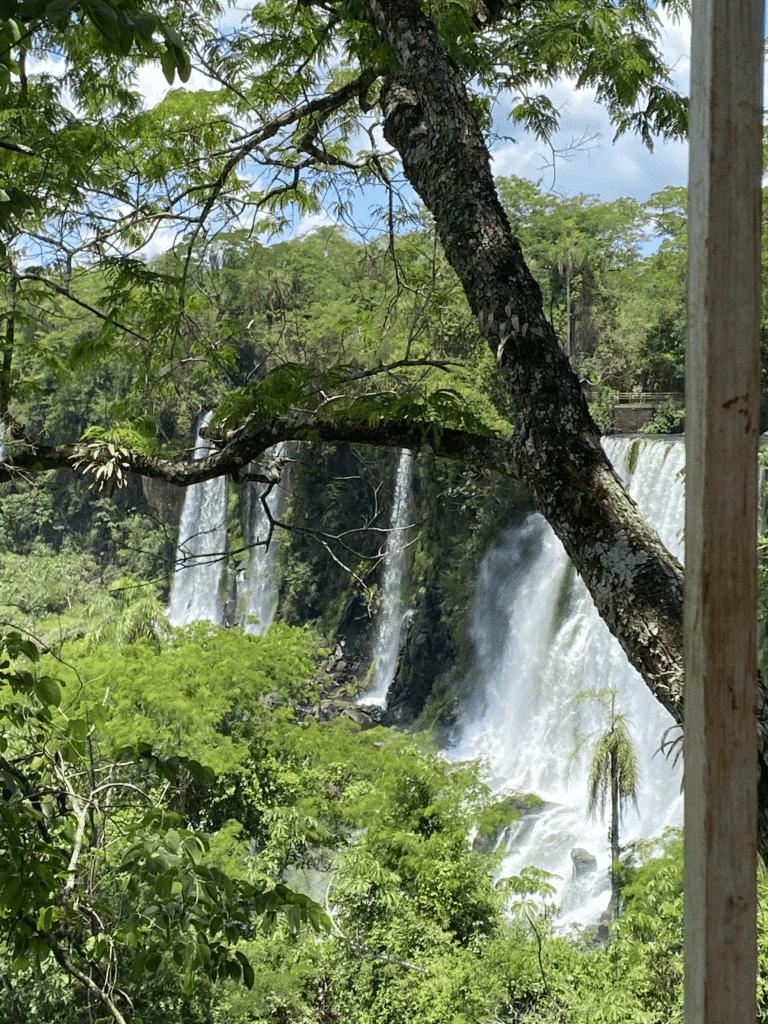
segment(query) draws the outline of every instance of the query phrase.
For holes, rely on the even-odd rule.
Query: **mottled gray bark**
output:
[[[458,71],[441,47],[435,28],[414,0],[362,0],[396,55],[402,72],[387,79],[381,94],[385,136],[400,154],[407,177],[434,216],[445,253],[461,281],[480,328],[496,356],[513,402],[515,435],[510,443],[510,457],[540,510],[556,532],[591,593],[600,614],[656,697],[678,722],[683,721],[683,570],[639,513],[606,458],[578,382],[543,312],[540,290],[531,275],[499,201],[491,175],[489,156]],[[768,863],[768,696],[761,680],[756,687],[758,722],[758,843],[761,856]]]
[[[386,81],[381,95],[385,134],[401,155],[406,175],[434,216],[445,253],[461,281],[479,327],[496,355],[514,405],[513,461],[540,510],[555,530],[589,589],[604,620],[663,705],[680,721],[682,714],[682,567],[660,542],[622,486],[603,451],[580,386],[544,314],[540,290],[531,275],[499,201],[491,174],[489,156],[457,68],[442,50],[434,27],[413,0],[364,0],[371,15],[394,50],[403,72]]]

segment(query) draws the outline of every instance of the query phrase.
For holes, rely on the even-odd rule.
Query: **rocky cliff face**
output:
[[[408,726],[420,715],[432,691],[436,678],[451,668],[455,661],[455,653],[450,629],[444,615],[445,598],[437,579],[433,578],[423,595],[409,626],[400,656],[396,675],[388,695],[387,706],[387,720],[393,724]]]

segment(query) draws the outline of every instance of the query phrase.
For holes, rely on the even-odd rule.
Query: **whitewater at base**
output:
[[[550,527],[540,515],[532,515],[517,529],[506,532],[487,554],[481,566],[472,621],[476,657],[474,697],[463,710],[461,736],[448,755],[457,760],[481,757],[488,761],[493,787],[501,793],[535,793],[546,802],[540,813],[525,818],[511,841],[500,875],[515,875],[528,864],[556,873],[561,926],[597,920],[607,907],[610,893],[609,817],[590,820],[587,813],[587,772],[593,744],[587,743],[582,756],[569,764],[578,736],[595,735],[606,726],[606,715],[597,702],[575,703],[573,697],[584,689],[617,689],[616,712],[625,715],[637,751],[641,774],[637,808],[627,807],[621,825],[621,846],[640,838],[656,837],[668,826],[682,825],[681,765],[657,752],[664,732],[674,722],[650,692],[596,612],[594,604]],[[682,560],[684,511],[684,444],[680,441],[617,438],[605,440],[606,451],[640,509],[675,555]],[[571,850],[580,848],[597,857],[597,870],[574,880]]]

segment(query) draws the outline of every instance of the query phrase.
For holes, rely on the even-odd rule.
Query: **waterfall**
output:
[[[570,564],[560,542],[540,515],[532,515],[517,529],[506,532],[484,558],[480,571],[471,626],[476,652],[475,697],[465,712],[463,731],[450,756],[456,759],[483,757],[489,764],[493,786],[501,793],[519,791],[536,793],[546,801],[540,813],[526,817],[514,836],[501,873],[510,876],[530,864],[560,875],[558,899],[562,909],[561,923],[594,920],[607,906],[609,890],[608,817],[587,818],[587,774],[592,745],[568,768],[577,737],[606,728],[605,712],[593,701],[576,705],[572,697],[580,691],[610,687],[617,690],[616,711],[625,715],[638,755],[641,775],[637,809],[625,808],[621,829],[621,844],[659,834],[666,826],[682,824],[681,766],[654,752],[672,719],[654,698],[600,618],[587,591]],[[635,501],[671,550],[682,559],[684,510],[684,444],[656,439],[631,440],[607,439],[605,449]],[[582,848],[597,858],[598,870],[572,881],[571,849]]]
[[[364,698],[366,703],[385,705],[387,692],[395,674],[401,634],[403,624],[409,613],[402,610],[402,594],[407,558],[407,534],[410,516],[410,500],[413,457],[409,450],[403,449],[400,453],[397,470],[394,499],[384,559],[384,568],[381,587],[381,599],[377,622],[373,661],[374,670],[372,683]]]
[[[173,577],[168,615],[172,624],[178,626],[201,620],[208,620],[217,624],[222,622],[224,606],[222,591],[226,562],[226,481],[220,477],[187,487],[180,523],[175,573]],[[197,429],[197,438],[194,452],[195,458],[202,458],[212,449],[200,433],[211,417],[210,411],[199,418]]]
[[[277,604],[279,587],[276,575],[277,549],[276,536],[269,537],[270,517],[277,521],[284,513],[290,488],[290,481],[283,472],[262,500],[267,485],[248,482],[245,493],[245,540],[251,547],[247,563],[238,570],[237,587],[237,619],[245,631],[257,635],[263,635],[273,620]],[[288,459],[290,452],[290,444],[272,447],[265,454],[263,466],[273,461]],[[264,506],[264,501],[270,511],[268,516]]]

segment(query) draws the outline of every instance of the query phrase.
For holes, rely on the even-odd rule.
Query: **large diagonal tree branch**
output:
[[[366,6],[398,58],[404,73],[387,80],[382,95],[386,138],[401,154],[406,175],[434,216],[447,257],[459,277],[479,325],[496,356],[513,401],[515,434],[510,443],[523,479],[543,515],[547,518],[585,581],[604,620],[661,702],[680,719],[682,695],[682,567],[660,542],[622,486],[603,451],[580,386],[544,314],[540,290],[531,275],[499,201],[491,174],[489,156],[457,68],[442,50],[435,28],[413,0],[365,0]]]
[[[386,80],[381,96],[385,137],[400,153],[406,175],[432,213],[446,254],[461,281],[469,303],[503,373],[513,406],[515,433],[509,444],[512,459],[536,504],[555,531],[588,588],[600,614],[656,697],[680,723],[683,718],[682,567],[662,544],[623,487],[603,451],[581,389],[543,311],[540,289],[529,271],[498,198],[491,175],[489,156],[458,70],[442,49],[435,27],[414,0],[362,0],[370,15],[395,53],[403,72]],[[766,691],[761,685],[756,698],[760,715],[759,848],[764,860],[768,857],[768,734],[766,727]]]
[[[119,451],[120,465],[123,471],[185,487],[224,475],[238,477],[269,448],[284,441],[292,440],[309,442],[346,443],[431,451],[435,456],[460,461],[474,468],[519,479],[520,473],[510,441],[449,428],[440,430],[426,429],[411,418],[374,424],[355,419],[323,420],[310,413],[294,413],[287,416],[277,416],[265,421],[248,421],[234,432],[209,456],[185,461],[149,456],[122,447]],[[0,482],[11,480],[20,475],[62,469],[105,467],[113,456],[108,446],[100,443],[51,446],[23,440],[9,441],[5,462],[0,462]]]

